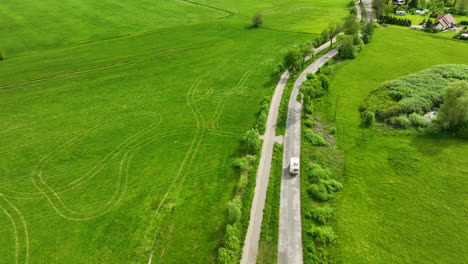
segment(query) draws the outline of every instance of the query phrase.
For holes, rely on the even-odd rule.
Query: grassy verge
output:
[[[467,170],[466,155],[468,148],[467,141],[443,135],[434,137],[421,135],[414,130],[396,130],[379,125],[362,131],[359,106],[368,95],[383,82],[426,69],[434,65],[463,63],[467,63],[466,43],[428,37],[416,32],[389,27],[378,29],[371,44],[367,46],[355,60],[341,63],[337,68],[330,86],[330,92],[319,109],[322,119],[325,123],[332,122],[336,105],[336,95],[340,95],[335,125],[338,147],[346,152],[345,176],[342,180],[345,186],[336,205],[335,219],[332,223],[337,233],[336,250],[328,252],[341,263],[463,263],[465,255],[461,245],[465,245],[466,215],[465,211],[466,191],[465,176]],[[401,53],[402,49],[412,50],[408,53]]]
[[[266,200],[262,225],[262,229],[260,237],[259,251],[257,261],[258,264],[273,264],[277,263],[277,254],[279,226],[279,217],[280,195],[282,171],[282,167],[283,149],[282,145],[275,143],[273,157],[272,165]]]

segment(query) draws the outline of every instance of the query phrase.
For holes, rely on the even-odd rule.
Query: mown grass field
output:
[[[322,13],[331,13],[336,20],[346,15],[346,1],[309,0],[298,3],[294,1],[202,1],[198,4],[184,1],[66,1],[41,1],[3,1],[0,5],[0,35],[9,36],[0,42],[0,47],[6,51],[8,59],[0,62],[0,157],[0,263],[147,263],[151,255],[153,263],[214,263],[224,234],[227,204],[232,197],[237,175],[232,168],[232,159],[237,156],[242,134],[254,123],[259,104],[264,96],[271,96],[277,81],[269,76],[285,51],[293,43],[311,39],[326,26]],[[253,30],[248,27],[253,12],[265,12],[265,28]],[[286,9],[293,4],[302,7]]]
[[[337,195],[336,214],[333,219],[334,228],[338,236],[338,241],[333,253],[333,258],[346,263],[464,263],[466,258],[467,202],[466,187],[468,167],[468,144],[466,140],[458,139],[449,135],[431,136],[419,134],[414,130],[399,131],[378,124],[372,128],[362,130],[359,107],[368,94],[383,82],[440,64],[468,64],[467,44],[462,42],[434,38],[406,30],[390,27],[378,29],[371,44],[367,45],[355,60],[343,62],[337,68],[335,76],[331,83],[331,92],[324,101],[323,118],[336,127],[336,136],[339,147],[345,152],[345,175],[341,180],[344,184],[344,190]],[[337,94],[340,95],[336,123],[332,123]]]

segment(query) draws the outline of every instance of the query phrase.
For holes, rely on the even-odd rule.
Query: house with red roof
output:
[[[432,27],[433,29],[437,29],[442,31],[453,27],[456,26],[457,22],[456,21],[450,14],[445,14],[447,15],[438,15],[437,18]]]

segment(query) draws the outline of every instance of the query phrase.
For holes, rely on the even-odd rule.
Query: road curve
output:
[[[307,73],[314,73],[328,61],[338,54],[337,49],[332,49],[306,68],[296,80],[290,99],[288,109],[288,113],[284,143],[280,203],[279,238],[278,245],[278,264],[303,264],[302,235],[301,211],[300,190],[300,175],[295,176],[289,175],[289,161],[291,157],[300,157],[301,131],[301,125],[302,103],[297,101],[298,94],[304,80],[306,80]]]
[[[283,92],[290,74],[287,70],[281,77],[279,82],[276,88],[271,102],[265,131],[258,170],[257,169],[256,183],[250,215],[249,225],[245,240],[241,262],[241,264],[255,264],[257,259],[261,226],[263,218],[263,212],[265,204],[266,195],[270,173],[273,150],[275,140],[277,120],[279,109]]]

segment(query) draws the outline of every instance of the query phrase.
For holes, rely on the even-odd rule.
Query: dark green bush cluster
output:
[[[373,35],[375,30],[375,26],[373,22],[369,22],[371,23],[366,23],[363,27],[361,31],[362,35],[362,39],[365,44],[367,44],[371,42],[372,38]]]
[[[332,208],[328,206],[323,206],[325,207],[318,207],[312,208],[308,214],[307,213],[307,217],[312,219],[316,221],[317,223],[322,224],[326,224],[331,217],[333,213],[333,208]]]
[[[341,183],[331,178],[331,172],[327,169],[322,168],[317,164],[313,164],[306,172],[308,179],[311,184],[308,189],[308,192],[310,196],[319,201],[325,201],[329,200],[333,197],[333,193],[338,191],[342,189],[343,187]]]
[[[308,119],[304,121],[304,125],[308,128],[310,128],[314,127],[315,123],[313,120],[309,119]]]
[[[224,239],[224,247],[221,247],[218,252],[218,259],[220,264],[237,264],[240,260],[239,256],[241,255],[241,250],[240,248],[241,242],[239,238],[239,229],[232,225],[227,225],[225,234]]]
[[[371,126],[375,121],[375,113],[371,111],[366,111],[361,113],[363,120],[364,125],[369,126]]]
[[[391,81],[383,83],[378,89],[374,90],[361,106],[360,112],[374,112],[377,119],[399,125],[403,125],[409,122],[405,122],[403,117],[397,118],[390,122],[389,118],[416,113],[420,115],[439,107],[444,102],[444,89],[451,83],[461,80],[468,80],[468,65],[441,65]]]
[[[402,19],[391,16],[380,16],[378,21],[379,21],[380,24],[390,24],[403,26],[410,27],[412,24],[411,20],[407,19]]]
[[[249,174],[253,171],[253,166],[255,165],[256,157],[257,156],[249,155],[245,155],[244,157],[235,159],[233,165],[238,168],[239,168],[240,172],[240,177],[237,185],[238,191],[238,193],[242,193],[245,189],[248,183],[248,178]]]
[[[327,146],[329,145],[327,141],[326,141],[321,133],[314,131],[311,129],[305,129],[304,134],[304,138],[314,146]]]
[[[247,154],[255,154],[259,152],[262,144],[260,139],[260,135],[258,130],[254,128],[252,128],[247,131],[244,135],[243,140],[244,145],[244,149]]]
[[[396,127],[405,129],[409,127],[411,123],[406,115],[402,115],[398,116],[392,117],[388,120],[390,124]]]
[[[239,238],[240,234],[240,222],[242,215],[241,211],[242,207],[242,202],[240,196],[236,196],[229,204],[228,217],[229,223],[226,228],[226,232],[224,238],[223,247],[220,248],[218,252],[218,257],[219,263],[224,264],[233,264],[239,262],[239,257],[241,254],[241,247],[240,249],[241,241]]]
[[[218,261],[222,264],[233,264],[239,262],[241,254],[241,242],[240,237],[242,233],[241,231],[243,227],[241,223],[243,209],[242,200],[247,189],[246,188],[249,180],[249,176],[255,172],[256,156],[252,155],[245,155],[244,157],[235,159],[233,163],[234,166],[240,170],[240,177],[237,184],[236,195],[232,201],[228,205],[228,209],[227,216],[228,224],[226,228],[226,234],[225,232],[223,247],[219,248],[218,253]]]
[[[314,226],[307,230],[307,234],[311,236],[315,242],[321,244],[325,244],[327,245],[332,243],[336,240],[336,236],[332,228],[327,226]]]
[[[269,103],[269,99],[267,98],[265,98],[261,103],[260,109],[258,113],[256,122],[255,127],[259,132],[259,133],[263,134],[265,131],[265,127],[268,116],[269,108],[270,104]]]
[[[312,74],[308,75],[306,80],[303,82],[300,90],[304,97],[308,96],[309,98],[313,99],[322,96],[326,93],[327,90],[322,86],[322,82],[320,78]],[[328,87],[328,83],[326,85],[327,89]]]

